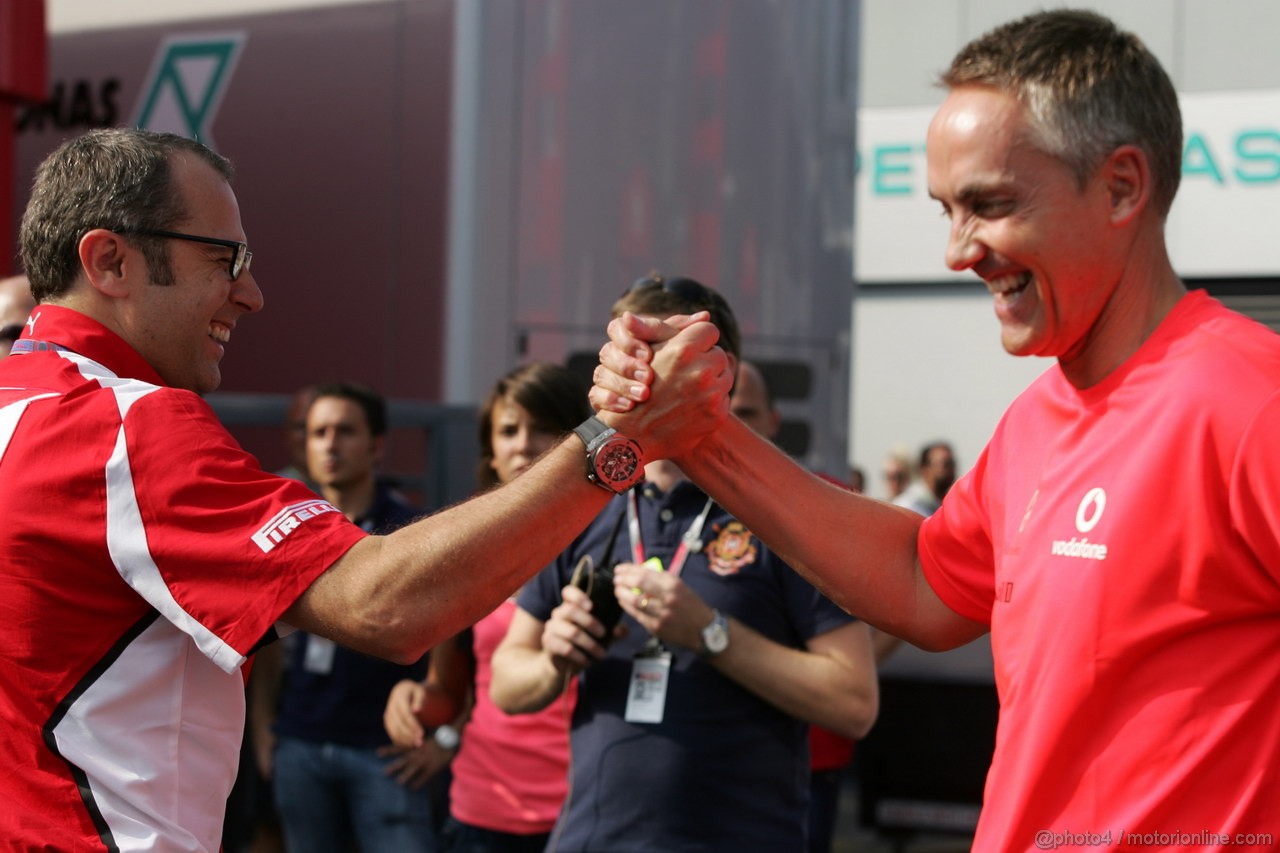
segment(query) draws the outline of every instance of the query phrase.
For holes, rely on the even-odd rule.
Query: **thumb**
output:
[[[670,316],[661,322],[665,325],[673,329],[677,332],[699,322],[710,321],[710,313],[705,310],[686,315],[680,314]]]

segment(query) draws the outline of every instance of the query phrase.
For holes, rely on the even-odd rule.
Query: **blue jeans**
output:
[[[462,823],[451,816],[446,822],[444,830],[445,850],[449,853],[543,853],[548,842],[549,833],[529,835],[520,835],[485,829]]]
[[[437,853],[437,846],[427,791],[408,789],[383,772],[389,759],[377,756],[376,750],[281,737],[275,750],[274,790],[287,848],[298,853],[349,853],[357,848],[364,853]]]

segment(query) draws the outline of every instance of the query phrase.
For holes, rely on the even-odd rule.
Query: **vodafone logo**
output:
[[[1106,492],[1101,488],[1093,488],[1083,498],[1077,510],[1076,517],[1076,527],[1080,533],[1087,533],[1095,527],[1101,518],[1106,504]]]
[[[1091,542],[1086,536],[1079,538],[1073,537],[1069,540],[1056,540],[1051,543],[1050,553],[1055,556],[1092,560],[1106,560],[1108,553],[1108,546],[1104,543]],[[1077,508],[1075,523],[1080,534],[1086,534],[1093,530],[1101,519],[1106,505],[1106,492],[1101,488],[1094,488],[1087,492]]]

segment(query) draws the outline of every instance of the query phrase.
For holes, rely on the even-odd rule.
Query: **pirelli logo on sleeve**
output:
[[[331,512],[338,512],[337,508],[327,501],[318,498],[289,505],[279,512],[252,536],[252,540],[264,553],[268,553],[307,520]]]

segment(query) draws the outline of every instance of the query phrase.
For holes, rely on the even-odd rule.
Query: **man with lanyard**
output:
[[[411,851],[430,853],[436,846],[430,800],[415,774],[420,755],[391,746],[381,720],[386,697],[399,680],[425,676],[426,658],[406,666],[357,653],[319,635],[299,631],[265,651],[287,652],[287,665],[274,690],[254,690],[260,718],[274,718],[275,744],[272,779],[285,839],[289,849],[340,853],[357,845],[365,853]],[[424,514],[377,476],[388,430],[386,401],[370,388],[349,383],[316,385],[312,402],[304,417],[307,473],[321,495],[367,533],[389,533]]]
[[[876,716],[878,697],[869,633],[778,559],[749,530],[699,490],[671,463],[660,459],[645,466],[645,482],[614,501],[577,541],[520,593],[518,613],[493,660],[492,698],[511,714],[544,708],[580,672],[578,700],[571,728],[571,789],[554,836],[557,851],[804,850],[809,762],[805,723],[817,723],[852,737],[865,735]],[[739,332],[729,307],[718,294],[691,280],[654,277],[639,282],[614,305],[615,317],[626,311],[657,318],[707,308],[721,333],[721,344],[736,364]],[[570,582],[584,559],[597,573],[616,562],[612,592],[623,609],[625,630],[608,636],[588,595]]]

